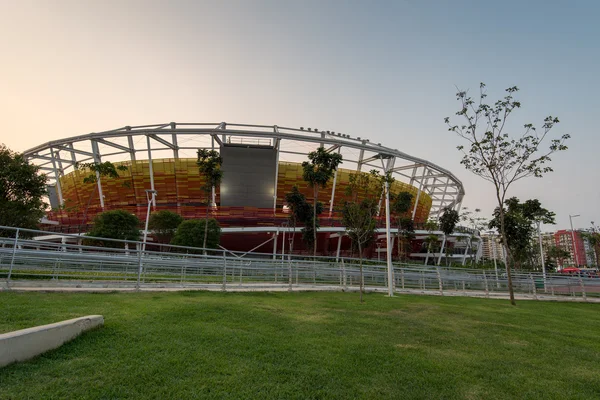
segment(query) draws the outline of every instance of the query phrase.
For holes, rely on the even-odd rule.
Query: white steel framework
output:
[[[449,171],[431,162],[382,145],[373,143],[367,139],[334,132],[308,128],[289,128],[276,125],[257,125],[224,123],[171,123],[135,126],[129,126],[107,131],[76,136],[49,142],[24,151],[25,158],[40,166],[41,171],[47,174],[51,185],[56,187],[58,200],[62,203],[63,199],[59,178],[76,169],[77,164],[82,162],[119,161],[142,159],[179,158],[187,151],[190,158],[195,156],[195,151],[200,148],[214,149],[214,144],[231,143],[269,145],[275,150],[279,161],[304,161],[309,152],[323,145],[328,151],[336,151],[343,156],[343,167],[359,171],[376,169],[381,172],[389,171],[396,180],[405,182],[418,188],[417,199],[413,213],[413,217],[422,191],[432,198],[431,218],[437,218],[445,207],[459,209],[465,192],[461,181]],[[97,179],[98,191],[102,194],[102,181]],[[330,197],[333,204],[335,185],[330,185],[332,192]],[[274,204],[284,199],[277,199],[274,189]],[[152,169],[150,179],[154,183]]]

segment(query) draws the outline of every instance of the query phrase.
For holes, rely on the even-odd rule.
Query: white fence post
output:
[[[585,287],[583,280],[581,276],[579,276],[579,281],[582,294],[583,300],[587,302],[587,297]]]
[[[222,290],[225,291],[227,290],[227,286],[226,288],[227,282],[227,270],[226,255],[224,250],[223,253],[223,277]]]
[[[538,300],[536,287],[535,285],[535,281],[532,274],[529,275],[532,287],[532,291],[534,298],[534,299]]]
[[[140,285],[142,269],[142,249],[139,243],[136,246],[138,254],[138,272],[137,277],[136,290],[140,290]]]
[[[7,278],[7,287],[9,286],[13,268],[14,266],[14,262],[16,254],[16,250],[18,245],[18,241],[20,229],[18,227],[16,231],[15,237],[11,259],[11,261]]]

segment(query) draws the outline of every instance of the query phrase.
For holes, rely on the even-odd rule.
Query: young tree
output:
[[[185,220],[179,225],[171,242],[174,245],[190,247],[217,248],[220,242],[221,229],[218,223],[213,217],[209,219],[199,220]],[[207,232],[207,236],[202,236]]]
[[[152,213],[150,217],[148,226],[150,230],[154,231],[154,233],[159,242],[164,243],[169,243],[173,237],[177,228],[183,221],[183,217],[174,212],[166,210],[162,210],[157,212]]]
[[[443,213],[439,219],[439,223],[440,229],[444,234],[444,243],[448,249],[447,240],[447,236],[453,233],[455,229],[456,225],[460,219],[459,213],[455,210],[447,207],[443,209]],[[439,265],[441,258],[441,253],[437,264]],[[443,248],[439,251],[443,254]],[[446,259],[447,262],[447,256]]]
[[[222,172],[221,167],[223,160],[219,153],[213,150],[200,149],[197,153],[198,158],[197,160],[197,164],[199,168],[200,175],[204,177],[205,183],[203,187],[206,194],[206,201],[207,205],[206,212],[206,220],[209,220],[209,212],[211,205],[211,195],[213,187],[217,187],[220,183],[222,178]],[[204,225],[203,248],[207,247],[208,230],[210,223]]]
[[[549,247],[546,254],[548,258],[548,267],[552,266],[557,267],[558,265],[558,261],[565,258],[569,258],[571,256],[570,252],[569,252],[562,248],[556,246],[553,246]]]
[[[439,220],[439,224],[440,230],[444,232],[445,235],[450,235],[454,230],[456,226],[460,219],[459,213],[457,211],[450,208],[444,208],[443,212]]]
[[[506,270],[511,304],[515,305],[511,274],[512,254],[506,241],[504,203],[508,192],[513,183],[527,177],[540,177],[553,170],[548,164],[553,153],[568,149],[564,142],[571,136],[565,135],[557,139],[551,139],[547,150],[541,149],[551,129],[559,122],[558,118],[549,116],[544,119],[541,131],[539,131],[530,123],[524,125],[522,133],[511,138],[505,124],[514,111],[522,106],[513,96],[519,90],[516,86],[506,89],[507,96],[491,105],[486,104],[485,84],[481,83],[478,102],[472,99],[466,91],[458,91],[456,96],[462,108],[455,114],[464,121],[457,125],[450,124],[450,117],[445,117],[445,123],[449,126],[449,130],[455,133],[468,142],[467,148],[461,145],[456,148],[463,153],[462,164],[469,170],[494,185],[496,198],[500,213],[500,231],[507,256]]]
[[[588,242],[590,249],[588,253],[593,259],[596,267],[600,266],[600,233],[596,232],[594,228],[592,228],[587,232],[581,232],[582,238]]]
[[[123,165],[116,166],[112,163],[108,161],[100,163],[96,162],[86,163],[80,163],[76,164],[76,168],[81,171],[88,174],[88,175],[84,177],[83,182],[87,184],[98,182],[98,178],[106,178],[115,179],[120,178],[119,171],[127,171],[127,166]],[[88,199],[88,201],[84,210],[84,214],[81,222],[78,227],[78,233],[81,234],[82,227],[87,221],[87,214],[92,200],[98,190],[98,185],[93,185],[93,190]],[[122,184],[127,187],[131,186],[128,181]]]
[[[92,229],[87,234],[87,236],[114,239],[138,241],[140,236],[140,221],[135,215],[123,210],[113,210],[101,213],[95,216]],[[123,245],[117,242],[97,240],[91,239],[89,242],[107,247],[123,247]]]
[[[429,235],[424,239],[423,243],[426,244],[427,252],[425,262],[426,266],[428,263],[429,255],[433,249],[434,251],[436,246],[437,248],[438,237],[432,232],[438,229],[438,224],[433,221],[429,220],[425,224],[424,228],[429,232]]]
[[[291,211],[290,218],[294,231],[294,233],[298,222],[304,224],[304,228],[302,230],[302,236],[303,240],[309,248],[314,244],[313,228],[315,224],[318,228],[318,220],[313,225],[313,211],[311,205],[306,200],[305,196],[299,191],[297,186],[293,186],[292,191],[286,195],[286,202]],[[317,205],[316,215],[320,215],[322,213],[323,209],[322,203],[318,202]],[[293,247],[294,235],[292,235],[292,249]]]
[[[375,170],[368,173],[357,173],[350,176],[349,184],[346,189],[346,195],[351,196],[351,201],[345,201],[342,210],[343,222],[347,233],[354,244],[358,247],[360,275],[360,301],[363,302],[364,283],[363,268],[363,249],[373,240],[376,227],[376,222],[375,218],[378,210],[378,200],[382,192],[385,177],[382,176]],[[362,199],[359,199],[359,194],[363,194]]]
[[[1,143],[0,148],[0,225],[14,227],[18,227],[30,229],[36,229],[40,220],[44,215],[46,205],[41,199],[46,193],[46,176],[38,173],[40,168],[30,163],[20,154],[16,154]],[[13,236],[15,231],[0,231],[1,236]],[[23,232],[22,236],[29,237],[27,233]]]
[[[328,153],[323,147],[319,147],[316,151],[310,152],[308,155],[309,161],[302,162],[303,172],[303,178],[313,189],[314,196],[313,207],[313,256],[316,256],[317,244],[317,211],[318,193],[320,188],[324,188],[332,177],[337,168],[342,161],[342,155],[334,152]]]
[[[414,233],[414,226],[412,218],[407,215],[411,207],[413,196],[410,192],[403,191],[392,197],[391,212],[395,217],[398,228],[397,237],[398,258],[401,259],[401,250],[405,245],[405,241],[411,239]]]

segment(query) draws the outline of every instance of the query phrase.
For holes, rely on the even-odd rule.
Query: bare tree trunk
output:
[[[505,223],[505,216],[502,199],[500,197],[498,189],[497,190],[497,198],[499,205],[500,209],[501,235],[502,239],[502,243],[506,252],[506,260],[505,267],[507,275],[509,293],[510,301],[512,305],[516,305],[512,281],[511,270],[512,256],[506,240]]]
[[[314,240],[313,247],[313,256],[316,257],[317,247],[317,240],[316,221],[317,217],[316,212],[317,208],[318,186],[316,183],[313,189],[314,189],[314,194],[313,215],[313,242]]]
[[[359,260],[360,278],[360,302],[363,303],[364,280],[363,271],[363,270],[362,247],[360,241],[358,241]]]
[[[78,235],[81,235],[81,232],[82,224],[86,223],[87,215],[89,207],[91,203],[91,201],[95,194],[97,190],[97,184],[98,183],[94,184],[94,190],[90,196],[87,203],[86,208],[85,207],[83,218],[78,227]]]
[[[399,222],[398,226],[397,239],[397,253],[398,261],[402,262],[401,261],[401,239],[400,241],[401,233],[400,235],[401,229],[401,225]]]
[[[208,193],[207,195],[207,203],[206,212],[205,227],[204,231],[203,248],[203,254],[206,255],[207,236],[208,232],[208,223],[209,217],[210,199]]]

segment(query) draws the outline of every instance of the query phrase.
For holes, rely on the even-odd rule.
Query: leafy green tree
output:
[[[154,232],[154,234],[160,243],[169,243],[173,237],[177,228],[183,221],[183,217],[176,213],[168,210],[163,210],[152,213],[150,217],[148,228]]]
[[[522,204],[517,197],[511,197],[505,201],[506,208],[503,208],[504,220],[504,235],[505,241],[509,248],[516,266],[522,268],[525,262],[531,259],[537,248],[534,244],[534,236],[536,232],[536,226],[537,221],[546,224],[555,224],[555,214],[542,207],[538,199],[527,200]],[[489,227],[499,229],[501,224],[500,208],[496,208],[494,212],[494,218],[489,222]]]
[[[364,283],[363,268],[363,250],[374,238],[376,226],[376,221],[375,217],[378,211],[378,200],[382,192],[385,177],[381,176],[375,169],[367,173],[358,173],[350,175],[349,184],[346,189],[346,195],[350,196],[352,200],[344,202],[342,213],[342,219],[348,235],[354,244],[358,247],[360,275],[360,301],[363,302]],[[363,198],[359,200],[359,193],[363,193]]]
[[[398,229],[397,238],[397,242],[398,258],[401,259],[403,254],[406,252],[406,245],[414,236],[414,224],[412,218],[408,214],[412,204],[413,194],[409,192],[403,191],[392,197],[391,210],[389,211],[394,215]]]
[[[114,210],[101,213],[95,216],[92,228],[87,234],[87,236],[111,239],[115,239],[137,241],[140,239],[140,222],[137,216],[124,210]],[[86,241],[87,243],[109,247],[125,247],[117,242],[90,239]]]
[[[39,167],[29,163],[23,156],[12,151],[2,144],[0,148],[0,225],[30,229],[37,229],[39,220],[44,216],[46,205],[41,199],[46,193],[46,185],[47,177],[39,173]],[[4,236],[14,236],[14,231],[1,230],[0,234]],[[29,233],[23,232],[19,236],[30,237]]]
[[[127,166],[123,165],[116,166],[112,163],[108,161],[97,163],[99,162],[84,163],[77,163],[75,168],[89,175],[84,177],[83,182],[87,184],[96,183],[99,178],[106,178],[115,179],[120,178],[119,171],[127,171]],[[93,185],[93,190],[88,199],[82,220],[78,227],[78,233],[81,235],[82,227],[87,221],[87,215],[91,202],[98,190],[98,185]],[[124,182],[123,185],[130,188],[130,182]]]
[[[475,100],[465,91],[459,91],[456,95],[461,107],[456,114],[461,121],[459,124],[451,124],[449,116],[444,119],[450,130],[468,142],[467,147],[461,145],[456,148],[463,153],[462,163],[466,169],[494,185],[499,215],[499,229],[507,255],[506,271],[511,304],[515,305],[511,274],[512,256],[509,246],[506,241],[504,203],[513,183],[528,177],[540,177],[553,170],[548,164],[553,153],[568,149],[564,142],[571,136],[565,135],[551,140],[547,150],[541,149],[551,129],[560,121],[551,115],[545,118],[540,132],[530,123],[524,125],[523,130],[512,137],[508,132],[507,121],[514,111],[521,107],[521,103],[514,99],[514,95],[519,89],[515,86],[506,89],[506,96],[491,105],[485,103],[486,96],[485,84],[480,83],[479,100]]]
[[[179,225],[171,242],[174,245],[200,248],[206,245],[209,248],[217,248],[220,242],[221,229],[218,223],[215,219],[211,218],[207,220],[186,220]],[[206,237],[202,237],[206,231],[208,233]]]
[[[211,195],[213,187],[217,187],[220,183],[222,178],[222,172],[221,167],[223,160],[219,153],[213,150],[200,149],[197,153],[197,164],[199,168],[200,175],[204,177],[205,183],[202,190],[205,190],[207,207],[206,210],[206,220],[209,220],[209,212],[211,205]],[[207,249],[208,231],[210,223],[204,225],[203,243],[202,247]]]
[[[318,193],[320,188],[324,188],[332,177],[337,168],[342,161],[342,155],[334,152],[328,153],[323,147],[319,147],[316,151],[310,152],[308,155],[309,161],[302,162],[303,172],[303,178],[313,189],[314,196],[313,207],[313,255],[316,256],[317,244],[317,213]]]

